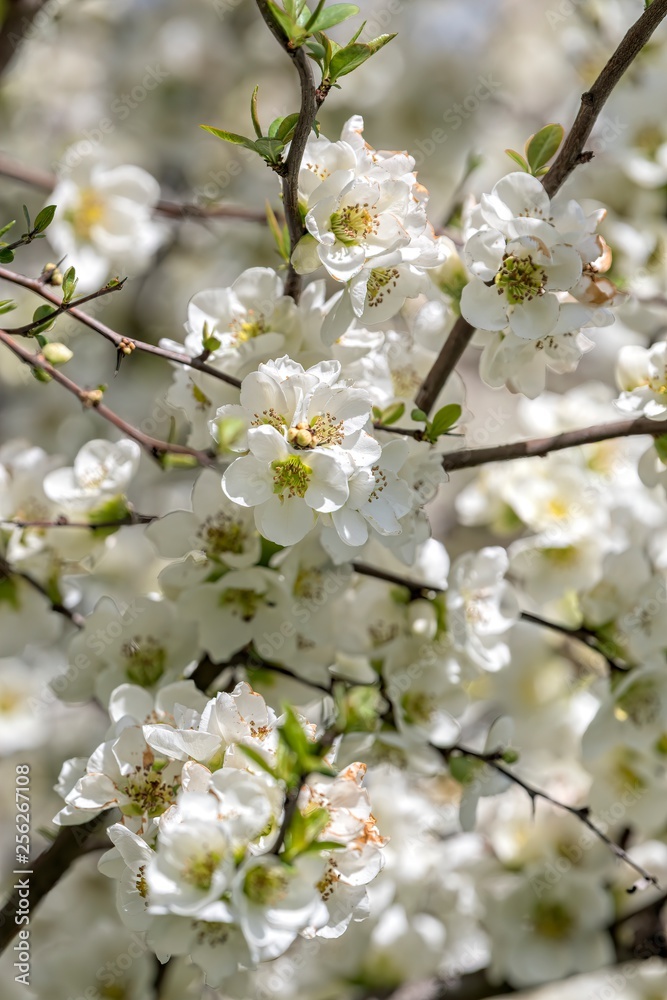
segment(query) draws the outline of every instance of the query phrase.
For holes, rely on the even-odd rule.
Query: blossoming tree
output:
[[[146,169],[85,159],[54,180],[7,160],[0,172],[52,190],[47,203],[12,241],[14,222],[2,229],[0,280],[43,300],[26,323],[11,325],[12,298],[1,301],[0,349],[36,380],[24,389],[36,406],[61,389],[82,407],[99,435],[78,439],[67,461],[13,435],[0,446],[0,706],[8,721],[0,733],[17,793],[0,935],[15,983],[37,998],[141,1000],[267,996],[370,996],[483,997],[590,973],[585,995],[620,979],[613,996],[663,996],[667,979],[659,918],[667,870],[667,558],[667,363],[662,332],[629,323],[646,289],[622,279],[587,143],[606,102],[655,45],[663,57],[667,0],[647,2],[587,90],[572,124],[543,123],[479,197],[464,196],[444,227],[435,226],[411,153],[374,149],[372,123],[355,114],[329,139],[327,112],[347,78],[370,60],[391,60],[393,34],[344,36],[352,3],[257,0],[255,11],[299,76],[299,109],[266,122],[261,87],[249,94],[248,136],[206,124],[207,143],[228,143],[265,162],[275,176],[275,206],[238,213],[268,223],[275,255],[191,296],[181,339],[142,340],[140,323],[119,330],[98,318],[98,307],[128,294],[126,283],[168,250],[170,217],[215,218],[216,207],[170,203]],[[78,753],[56,761],[59,807],[40,833],[31,827],[27,751],[44,745],[44,715],[90,730]],[[158,407],[168,422],[123,414],[107,401],[142,355],[173,373]],[[498,428],[492,444],[477,448],[486,413],[471,400],[469,347],[478,347],[480,383],[519,398],[523,438]],[[616,392],[598,382],[548,393],[609,330],[621,327]],[[74,377],[81,340],[60,334],[67,320],[111,345],[97,371]],[[636,170],[665,194],[665,135]],[[42,258],[37,278],[18,269],[27,247],[46,236],[59,263]],[[450,495],[460,528],[450,562],[437,504]],[[577,201],[564,186],[584,171],[592,194]],[[84,916],[74,942],[62,933],[77,906]],[[664,308],[665,278],[660,273],[648,291]],[[41,673],[33,649],[54,662]]]

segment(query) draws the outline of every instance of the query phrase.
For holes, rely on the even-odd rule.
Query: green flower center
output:
[[[411,693],[406,693],[401,700],[406,723],[410,724],[424,724],[430,721],[433,709],[434,700],[432,696],[425,692],[415,692]]]
[[[533,912],[533,925],[536,932],[542,936],[551,939],[560,940],[569,936],[575,922],[571,913],[561,902],[543,900],[538,902]]]
[[[289,456],[288,458],[270,463],[273,470],[273,492],[279,496],[282,503],[287,498],[296,497],[303,498],[309,486],[312,469],[298,456]]]
[[[319,446],[343,444],[344,436],[344,421],[337,421],[331,413],[327,412],[316,416],[309,423],[300,422],[288,429],[288,441],[294,448],[311,449]]]
[[[151,687],[161,678],[165,671],[166,663],[166,651],[153,636],[145,637],[136,636],[121,648],[126,661],[125,671],[128,681],[143,687]]]
[[[340,211],[333,213],[330,219],[330,227],[337,240],[347,246],[357,245],[364,239],[377,230],[378,224],[368,209],[368,202],[362,205],[358,204],[344,207]]]
[[[530,301],[535,297],[543,294],[546,281],[546,274],[543,268],[533,263],[530,257],[518,257],[514,255],[507,255],[504,259],[503,264],[494,279],[499,294],[505,294],[509,304],[514,305]]]
[[[281,901],[287,895],[288,881],[288,873],[278,868],[273,868],[258,866],[247,871],[244,882],[244,892],[250,901],[261,906],[273,905]]]
[[[226,553],[239,554],[243,553],[246,536],[246,532],[242,523],[236,520],[230,515],[224,512],[220,512],[214,517],[208,517],[198,530],[198,537],[201,538],[203,547],[209,557],[215,558]]]
[[[656,720],[660,713],[660,702],[652,680],[639,680],[633,684],[617,699],[614,714],[620,722],[629,719],[638,726],[649,725]]]
[[[228,588],[221,593],[219,603],[221,607],[226,607],[230,610],[232,614],[247,622],[252,620],[257,613],[258,609],[264,602],[264,596],[251,589],[239,588]]]
[[[183,871],[183,876],[184,880],[202,891],[208,890],[211,886],[214,873],[223,857],[218,853],[213,850],[201,856],[190,860]]]

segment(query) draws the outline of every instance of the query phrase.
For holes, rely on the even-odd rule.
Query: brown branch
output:
[[[17,569],[3,557],[0,555],[0,577],[8,578],[13,576],[21,579],[45,598],[53,611],[68,619],[76,628],[82,628],[85,620],[83,616],[73,611],[51,596],[46,587],[28,573]]]
[[[522,611],[520,616],[522,621],[533,624],[556,632],[572,640],[580,642],[596,653],[603,657],[612,672],[619,673],[627,673],[629,668],[618,660],[607,654],[601,646],[598,636],[594,632],[582,627],[574,628],[544,619],[530,612]]]
[[[619,438],[647,435],[657,437],[667,434],[667,421],[657,421],[642,416],[628,420],[605,424],[594,425],[590,427],[561,433],[553,436],[476,449],[466,449],[443,456],[443,467],[447,472],[460,469],[477,467],[489,463],[529,457],[543,457],[552,452]]]
[[[32,25],[33,20],[45,4],[46,0],[8,0],[4,19],[0,28],[0,75],[4,73],[17,52],[26,40],[26,35]]]
[[[582,95],[581,107],[567,138],[551,168],[541,181],[550,198],[555,195],[569,175],[582,160],[583,148],[606,101],[620,79],[667,14],[667,0],[654,0],[626,34],[589,91]],[[432,368],[424,380],[415,398],[415,405],[427,413],[431,410],[439,393],[461,358],[476,329],[462,317],[458,318]]]
[[[90,837],[108,823],[109,815],[108,811],[86,824],[61,827],[52,844],[38,856],[28,869],[29,874],[15,876],[15,880],[23,877],[29,879],[29,892],[31,919],[36,908],[45,896],[52,890],[76,859],[91,851]],[[15,889],[0,910],[0,954],[4,951],[18,933],[22,925],[16,923],[15,916],[19,908],[20,901],[19,890]]]
[[[27,529],[32,528],[46,530],[66,528],[93,530],[153,523],[159,515],[145,515],[131,511],[126,518],[99,522],[71,521],[64,516],[52,521],[44,520],[0,519],[0,524],[11,527],[17,527],[21,529]]]
[[[298,192],[299,175],[304,151],[319,108],[324,100],[324,93],[316,88],[310,60],[302,46],[294,48],[280,26],[276,21],[266,0],[257,0],[258,9],[269,29],[293,62],[298,73],[301,92],[301,108],[288,154],[282,179],[283,205],[290,240],[291,254],[306,232],[300,212]],[[285,294],[298,301],[301,292],[302,280],[290,261],[285,286]]]
[[[134,440],[153,458],[160,464],[164,456],[168,454],[188,456],[198,464],[212,468],[216,467],[215,458],[211,453],[159,440],[143,433],[107,407],[101,400],[101,392],[97,390],[86,390],[82,388],[45,360],[42,355],[34,354],[12,339],[5,330],[0,330],[0,342],[6,347],[20,360],[34,370],[43,372],[77,398],[84,407],[94,409],[104,419],[108,421],[128,437]]]
[[[156,204],[154,208],[155,213],[166,218],[177,220],[193,219],[203,221],[211,219],[235,219],[266,224],[266,215],[264,211],[231,205],[217,205],[203,206],[193,203],[182,203],[161,199]],[[58,177],[53,173],[22,164],[0,151],[0,176],[8,178],[45,191],[52,191],[58,182]]]
[[[617,844],[591,820],[589,806],[575,807],[554,798],[548,793],[535,787],[505,767],[502,761],[502,751],[482,753],[457,745],[450,748],[435,748],[447,762],[454,755],[458,754],[482,762],[525,791],[534,806],[537,799],[541,799],[575,817],[606,845],[612,853],[639,874],[643,879],[661,889],[657,877],[652,875],[642,866],[633,860],[624,849]]]
[[[81,311],[77,303],[68,308],[68,314],[109,341],[118,349],[124,344],[132,344],[134,349],[201,372],[235,387],[240,388],[240,380],[209,365],[200,357],[195,357],[123,336],[95,318]],[[61,300],[46,288],[44,282],[37,279],[33,279],[0,267],[0,278],[31,290],[47,301],[57,306],[61,305]]]
[[[582,95],[580,109],[573,125],[554,162],[542,182],[547,193],[552,197],[580,162],[584,147],[591,133],[597,118],[614,88],[660,24],[667,15],[667,0],[654,0],[628,31],[590,89]]]

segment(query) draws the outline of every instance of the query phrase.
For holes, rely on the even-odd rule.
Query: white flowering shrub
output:
[[[8,133],[25,132],[25,145],[0,156],[0,178],[43,191],[0,231],[0,681],[0,750],[6,890],[0,915],[0,962],[8,1000],[247,1000],[251,998],[477,1000],[500,994],[652,1000],[666,995],[667,775],[667,125],[667,0],[589,0],[504,13],[461,3],[373,4],[366,23],[355,4],[282,0],[194,5],[24,3],[0,3],[0,74],[7,72]],[[452,104],[407,152],[376,149],[371,143],[431,108],[443,61],[452,64]],[[122,48],[134,82],[119,80],[98,126],[80,131],[98,93],[106,37]],[[518,81],[503,95],[493,73],[471,80],[468,47],[483,33]],[[565,57],[576,61],[587,88],[573,121],[571,92],[559,89]],[[51,125],[35,140],[27,89],[46,101]],[[486,101],[485,159],[472,153],[476,111]],[[235,86],[219,88],[214,70],[222,62]],[[402,42],[386,19],[410,29]],[[458,73],[471,87],[461,104]]]

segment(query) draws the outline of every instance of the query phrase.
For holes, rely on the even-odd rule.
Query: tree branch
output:
[[[582,95],[580,109],[573,125],[554,162],[542,181],[544,187],[551,198],[581,161],[581,155],[599,114],[614,88],[655,31],[667,15],[667,0],[654,0],[628,31],[590,89]]]
[[[99,415],[115,426],[124,434],[135,441],[154,459],[160,464],[166,454],[188,456],[199,465],[216,468],[215,458],[211,453],[159,440],[143,433],[107,407],[101,400],[101,392],[97,390],[84,390],[38,354],[34,354],[12,339],[5,330],[0,330],[0,343],[7,347],[20,360],[34,370],[43,372],[77,398],[84,407],[95,409]]]
[[[500,763],[502,759],[502,751],[482,753],[458,745],[448,748],[435,748],[448,763],[453,755],[457,754],[482,762],[525,791],[534,805],[537,799],[541,799],[575,817],[606,845],[612,853],[639,874],[644,880],[660,889],[661,887],[656,876],[651,875],[645,868],[633,860],[624,849],[617,844],[591,820],[589,806],[575,807],[554,798],[548,793],[535,787]]]
[[[33,20],[45,4],[46,0],[8,0],[6,13],[0,29],[0,75],[4,73],[25,39],[26,33],[30,28]]]
[[[447,472],[460,469],[477,467],[489,463],[529,457],[543,457],[552,452],[619,438],[648,435],[655,438],[667,434],[667,421],[658,421],[643,417],[628,420],[592,426],[547,437],[514,442],[507,444],[475,449],[466,449],[443,456],[443,467]]]
[[[581,160],[584,146],[605,103],[616,85],[661,22],[667,15],[667,0],[654,0],[626,34],[589,91],[582,95],[581,108],[569,133],[554,163],[541,181],[550,198],[555,195],[569,175]],[[428,414],[431,410],[439,393],[458,363],[476,330],[462,317],[458,318],[431,370],[427,375],[415,398],[415,405]]]
[[[125,345],[144,353],[156,356],[173,363],[192,368],[239,389],[241,382],[235,377],[224,373],[206,363],[203,356],[193,358],[186,354],[170,350],[145,342],[123,336],[95,318],[81,311],[75,301],[67,310],[68,314],[109,341],[118,349]],[[12,283],[31,290],[47,301],[57,306],[61,306],[61,300],[46,288],[44,282],[37,279],[33,279],[0,267],[0,278]]]
[[[292,60],[298,73],[301,91],[301,107],[286,162],[282,183],[284,212],[290,240],[291,254],[306,231],[301,216],[298,193],[299,174],[304,151],[319,108],[324,100],[324,95],[316,89],[310,60],[302,46],[294,48],[275,19],[266,0],[257,0],[257,6],[270,31]],[[298,301],[301,292],[302,278],[295,270],[290,260],[285,286],[285,294]]]
[[[78,613],[73,611],[51,596],[46,588],[37,580],[28,573],[22,570],[18,570],[2,556],[0,556],[0,578],[4,577],[8,578],[13,576],[21,579],[45,598],[53,611],[65,617],[77,628],[82,628],[85,620],[83,616]]]

